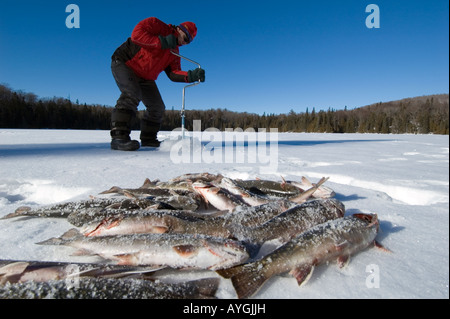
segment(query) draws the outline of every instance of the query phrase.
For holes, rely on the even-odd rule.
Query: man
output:
[[[111,117],[111,150],[134,151],[143,146],[156,147],[160,145],[157,136],[165,111],[165,106],[155,81],[163,70],[173,82],[188,82],[205,81],[205,71],[200,68],[186,72],[181,70],[181,59],[170,52],[173,51],[179,54],[179,47],[191,43],[197,33],[196,25],[191,22],[184,22],[177,26],[167,24],[152,16],[140,22],[134,29],[130,38],[115,51],[112,57],[112,72],[121,93]],[[135,140],[130,140],[131,123],[136,114],[140,100],[146,106],[146,110],[141,121],[141,145]]]

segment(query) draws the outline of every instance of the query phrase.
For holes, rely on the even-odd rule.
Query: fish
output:
[[[194,235],[199,234],[215,237],[228,238],[232,239],[238,237],[235,233],[238,230],[255,228],[261,225],[279,215],[298,204],[285,200],[280,200],[257,206],[241,206],[236,210],[231,213],[227,211],[218,211],[210,214],[206,214],[197,212],[180,210],[138,210],[132,211],[112,210],[99,212],[85,216],[76,215],[70,218],[71,222],[79,227],[80,232],[85,236],[91,237],[96,236],[106,236],[145,233],[190,234]],[[72,219],[78,218],[76,222]]]
[[[312,186],[308,189],[300,194],[296,196],[290,197],[289,200],[290,200],[297,203],[302,203],[306,201],[320,188],[322,184],[326,182],[329,178],[328,178],[322,177],[317,184],[312,184]]]
[[[277,216],[258,226],[251,228],[235,224],[233,231],[233,236],[239,240],[252,243],[252,244],[261,245],[269,241],[277,240],[278,245],[282,245],[298,235],[312,227],[325,222],[343,217],[345,213],[345,206],[339,200],[331,198],[332,199],[318,199],[306,202],[295,206],[285,211]]]
[[[305,177],[303,175],[301,182],[295,181],[287,181],[281,176],[282,182],[278,182],[269,180],[263,180],[259,179],[255,180],[234,180],[234,183],[242,187],[251,193],[271,199],[278,198],[286,199],[291,198],[295,198],[314,186],[314,184]],[[315,198],[330,198],[335,196],[334,191],[328,187],[321,185],[317,189],[311,196]]]
[[[157,203],[151,201],[150,199],[137,201],[133,199],[120,197],[121,198],[108,197],[110,198],[90,198],[92,199],[76,202],[69,202],[46,206],[34,209],[28,206],[22,206],[16,209],[16,211],[1,218],[2,219],[7,219],[19,217],[38,217],[61,218],[66,218],[71,214],[75,212],[90,211],[97,211],[110,208],[118,208],[131,210],[153,206]]]
[[[144,209],[137,208],[131,209],[110,207],[104,208],[98,208],[75,211],[67,216],[67,221],[77,227],[82,227],[85,225],[90,224],[99,223],[108,218],[116,218],[139,217],[143,217],[153,215],[175,215],[181,218],[188,218],[189,216],[201,218],[202,214],[189,210],[177,210],[171,207],[168,210],[166,205],[157,204]]]
[[[32,282],[18,283],[0,286],[0,299],[216,299],[215,295],[220,282],[220,278],[209,278],[177,283],[170,283],[159,281],[142,280],[134,278],[122,278],[118,279],[110,278],[84,277],[78,279],[72,283],[69,283],[65,280],[55,280],[40,282]]]
[[[121,265],[140,266],[155,266],[188,269],[208,269],[213,270],[230,267],[246,261],[249,255],[244,245],[237,241],[233,240],[201,235],[173,234],[142,234],[98,237],[86,237],[73,228],[58,238],[52,238],[36,244],[45,245],[66,245],[79,249],[78,254],[97,255]]]
[[[127,210],[129,211],[143,209],[159,208],[175,210],[198,210],[200,202],[193,194],[181,195],[175,193],[171,193],[167,196],[150,196],[142,197],[136,196],[130,192],[124,191],[123,196],[115,197],[96,197],[89,200],[74,202],[67,202],[33,209],[28,206],[22,206],[16,209],[15,212],[8,214],[0,219],[8,219],[22,217],[36,217],[59,218],[68,218],[70,222],[76,214],[83,215],[96,215],[106,210],[117,209]]]
[[[253,194],[273,199],[287,199],[287,198],[299,195],[302,190],[288,183],[282,182],[284,183],[267,180],[263,180],[259,179],[253,180],[244,180],[236,179],[235,182],[237,184]]]
[[[128,211],[116,210],[102,211],[81,216],[77,214],[73,216],[69,216],[70,221],[77,226],[82,234],[89,237],[96,236],[106,236],[143,233],[170,233],[201,234],[215,237],[230,238],[236,238],[233,232],[237,227],[254,228],[259,226],[281,214],[290,208],[299,205],[288,200],[279,200],[256,206],[241,206],[236,210],[231,213],[227,211],[218,211],[213,213],[207,214],[185,210],[142,210]]]
[[[211,204],[215,208],[221,211],[227,211],[231,212],[238,206],[250,206],[245,202],[240,197],[233,194],[227,190],[213,185],[200,182],[194,182],[193,186],[196,192],[201,195],[207,204]]]
[[[224,223],[222,219],[214,218],[188,211],[157,210],[143,211],[136,211],[131,214],[128,212],[118,213],[114,215],[109,215],[99,221],[97,220],[85,224],[80,227],[80,232],[84,235],[89,237],[98,236],[104,236],[153,233],[174,233],[193,234],[191,235],[200,234],[218,237],[229,238],[231,235],[230,231],[223,227]]]
[[[152,192],[136,193],[131,190],[122,189],[121,194],[130,199],[140,208],[147,208],[153,206],[159,205],[167,208],[174,209],[180,209],[197,210],[201,202],[197,200],[195,194],[188,192],[182,192],[183,194],[179,193],[176,191],[168,189],[161,189],[157,188],[152,190]]]
[[[159,268],[143,267],[136,267],[113,265],[82,263],[54,262],[30,261],[0,260],[0,285],[29,282],[29,281],[38,282],[43,282],[53,280],[57,280],[70,279],[76,277],[96,277],[119,278],[133,276],[147,276],[154,273]]]
[[[238,225],[250,228],[257,227],[261,225],[291,208],[299,204],[286,200],[279,199],[279,200],[270,201],[266,204],[259,205],[255,206],[238,206],[233,212],[229,212],[226,214],[219,215],[219,219],[220,218],[224,220],[224,225],[230,226],[234,225]]]
[[[193,190],[191,185],[192,183],[185,182],[173,183],[156,182],[152,182],[147,178],[143,185],[138,188],[122,188],[118,186],[114,186],[107,190],[100,193],[98,195],[113,194],[118,194],[126,196],[140,197],[157,196],[163,197],[167,197],[175,195],[186,195],[190,194]]]
[[[168,181],[168,184],[174,184],[182,182],[207,182],[220,181],[220,179],[224,177],[220,174],[211,174],[206,172],[204,173],[190,173],[178,176],[178,177],[173,178]]]
[[[257,194],[254,194],[248,191],[233,180],[224,176],[219,183],[213,184],[216,186],[225,189],[232,194],[236,196],[245,203],[250,206],[256,206],[268,203],[269,199],[264,197]]]
[[[57,204],[34,209],[28,206],[22,206],[16,209],[16,211],[5,216],[0,219],[7,219],[19,217],[44,217],[61,218],[65,218],[75,210],[92,209],[100,207],[106,207],[112,205],[116,205],[124,201],[123,199],[107,198],[100,198],[102,199],[89,200],[77,202],[70,202]]]
[[[364,249],[375,242],[379,227],[379,222],[376,214],[364,214],[360,213],[329,221],[313,227],[288,242],[271,253],[256,261],[217,271],[222,277],[231,279],[232,283],[237,295],[241,299],[251,297],[273,276],[289,272],[297,281],[299,285],[306,284],[316,266],[336,259],[340,268],[346,266],[350,256]]]
[[[268,203],[270,200],[262,198],[258,195],[252,194],[241,187],[230,179],[223,177],[219,186],[209,183],[197,182],[193,184],[194,189],[203,197],[205,201],[219,210],[225,210],[232,212],[239,206],[256,206]],[[302,203],[308,200],[319,187],[329,179],[324,177],[317,184],[313,184],[309,189],[297,195],[287,198],[291,201],[297,203]]]
[[[287,185],[291,185],[297,188],[302,192],[314,186],[314,184],[305,177],[304,176],[301,178],[301,182],[293,181],[285,181],[283,178],[283,182]],[[335,196],[336,195],[334,191],[330,188],[326,186],[322,185],[317,188],[317,189],[312,195],[312,197],[317,198],[331,198]]]

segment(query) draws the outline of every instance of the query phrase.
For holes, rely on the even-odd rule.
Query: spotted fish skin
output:
[[[244,227],[240,227],[236,224],[235,228],[232,232],[237,239],[259,245],[272,240],[276,240],[282,245],[307,230],[315,226],[326,222],[332,220],[343,217],[345,213],[345,208],[342,202],[332,198],[330,199],[319,199],[310,201],[294,206],[264,223],[253,228]]]
[[[315,266],[335,259],[342,268],[346,264],[350,256],[367,247],[375,241],[379,226],[377,215],[356,214],[327,222],[316,226],[301,234],[276,250],[257,261],[218,271],[220,275],[226,278],[230,278],[237,294],[238,298],[248,298],[254,295],[264,284],[267,280],[276,275],[288,272],[295,277],[299,285],[305,283],[309,278]]]
[[[101,278],[89,277],[91,278],[79,278],[69,285],[66,280],[54,280],[42,282],[31,282],[11,284],[0,286],[0,299],[214,299],[219,283],[219,278],[209,278],[179,283],[166,283],[149,281],[130,278],[123,279]]]

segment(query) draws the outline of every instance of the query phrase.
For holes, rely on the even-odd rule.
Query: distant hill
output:
[[[404,99],[396,101],[377,103],[350,110],[330,110],[316,112],[314,108],[303,113],[296,113],[292,111],[287,114],[277,114],[261,115],[243,112],[233,112],[226,109],[192,110],[186,111],[186,129],[192,130],[193,120],[201,120],[202,130],[213,127],[222,131],[228,128],[233,129],[238,129],[278,128],[279,132],[373,133],[391,133],[400,134],[404,133],[423,134],[449,134],[449,94],[438,94]],[[39,99],[35,94],[12,90],[6,86],[0,84],[0,128],[40,128],[63,129],[97,129],[108,130],[112,108],[106,106],[81,104],[62,98]],[[179,110],[166,110],[165,116],[161,129],[170,131],[181,126],[181,119]],[[139,130],[139,119],[144,111],[140,111],[132,125],[132,129]]]
[[[350,112],[357,116],[359,120],[365,120],[366,130],[372,130],[371,125],[375,125],[375,129],[383,133],[424,133],[449,134],[449,94],[436,94],[403,99],[394,101],[377,103],[361,107]]]
[[[414,107],[424,105],[428,101],[439,104],[444,105],[449,105],[449,94],[436,94],[432,95],[427,95],[408,98],[392,101],[375,103],[370,105],[359,107],[362,108],[367,108],[373,106],[379,106],[380,104],[383,106],[399,106],[402,104]]]

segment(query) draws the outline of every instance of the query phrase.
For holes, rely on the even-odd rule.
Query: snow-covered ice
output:
[[[449,137],[437,135],[323,134],[279,133],[277,146],[268,140],[253,147],[250,142],[234,145],[219,140],[230,135],[215,132],[200,136],[201,141],[192,139],[201,146],[186,159],[179,156],[183,146],[171,140],[172,132],[160,132],[159,139],[167,139],[159,150],[145,148],[135,152],[123,152],[111,151],[109,145],[109,131],[41,130],[0,129],[0,217],[12,212],[20,206],[39,207],[60,202],[85,200],[115,185],[128,188],[139,187],[147,177],[164,181],[183,174],[200,172],[219,173],[232,178],[249,179],[298,180],[304,175],[314,182],[325,176],[330,178],[325,185],[336,191],[336,198],[345,203],[347,215],[359,212],[378,214],[382,227],[377,239],[393,253],[387,253],[374,248],[367,249],[353,257],[346,268],[340,269],[334,264],[317,266],[308,283],[299,288],[295,279],[289,276],[273,277],[254,298],[449,298]],[[60,235],[73,226],[63,219],[39,218],[0,220],[0,259],[68,261],[88,262],[91,258],[71,256],[73,248],[58,246],[41,246],[34,243]],[[230,281],[222,278],[217,296],[221,298],[236,298]],[[217,275],[212,272],[184,272],[176,276],[183,276],[187,279]],[[133,131],[132,138],[138,139],[139,132]]]

